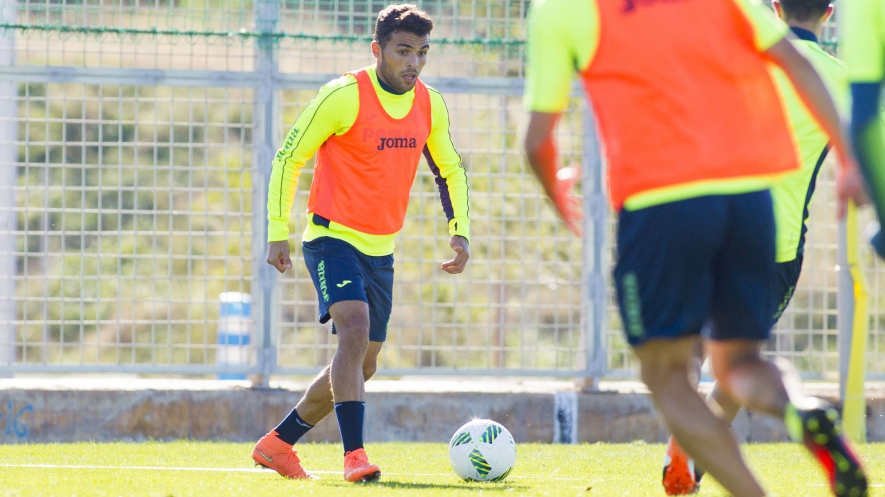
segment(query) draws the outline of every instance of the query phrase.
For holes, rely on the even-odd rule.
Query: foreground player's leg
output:
[[[694,466],[693,461],[685,456],[672,436],[669,441],[662,482],[666,493],[670,495],[681,495],[698,491],[704,472],[703,468]],[[781,262],[776,265],[776,278],[769,302],[773,326],[777,323],[792,298],[801,273],[803,261],[802,255],[798,255],[793,260]],[[707,406],[721,419],[730,425],[741,409],[741,405],[724,392],[716,381],[706,399]],[[701,365],[704,355],[703,350],[699,349],[696,363],[692,372],[699,378]],[[696,485],[692,487],[681,483],[689,479],[687,475],[694,474]],[[798,377],[793,380],[798,384]]]
[[[266,435],[258,442],[253,450],[252,456],[256,463],[279,472],[283,476],[289,478],[314,478],[302,468],[293,446],[302,436],[334,410],[330,375],[331,365],[325,368],[313,381],[303,396],[285,419],[272,431]],[[383,342],[370,341],[362,369],[364,381],[370,379],[377,369],[377,361]]]
[[[712,364],[715,375],[725,393],[750,409],[784,419],[785,424],[791,437],[795,442],[803,442],[827,473],[831,489],[836,496],[867,496],[868,483],[859,460],[853,452],[843,434],[838,413],[833,407],[821,400],[805,398],[796,372],[788,362],[782,360],[776,364],[763,360],[760,355],[761,343],[747,340],[712,341],[710,348]]]
[[[672,436],[670,435],[665,453],[662,475],[662,484],[667,495],[683,495],[697,493],[699,489],[699,474],[693,460],[685,453]],[[688,371],[689,381],[693,388],[697,389],[701,376],[702,363],[704,358],[703,344],[698,340],[694,348],[694,356],[690,360]]]
[[[760,497],[765,494],[743,461],[736,441],[725,423],[714,415],[706,406],[689,381],[688,366],[694,356],[697,337],[668,340],[650,340],[634,349],[641,365],[641,375],[666,423],[668,428],[696,461],[716,478],[733,495]]]
[[[705,472],[702,467],[694,465],[694,460],[689,457],[671,435],[666,450],[662,478],[662,484],[667,495],[683,495],[697,493],[700,488],[700,482]],[[730,426],[740,410],[742,406],[722,391],[715,381],[712,388],[706,399],[706,404],[714,414]],[[696,352],[696,356],[689,368],[689,372],[693,387],[697,388],[701,374],[702,363],[704,356],[703,347],[698,346]]]
[[[280,438],[288,443],[296,443],[307,431],[318,423],[334,410],[331,381],[331,365],[329,365],[315,378],[295,407],[285,419],[276,428]],[[377,359],[384,342],[370,341],[362,369],[364,381],[368,381],[374,374],[377,368]]]

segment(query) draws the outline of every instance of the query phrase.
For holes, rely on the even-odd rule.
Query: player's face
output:
[[[398,92],[407,92],[413,88],[420,73],[426,62],[427,52],[429,48],[429,35],[420,36],[408,32],[399,31],[394,32],[383,48],[376,42],[372,42],[372,51],[377,60],[376,66],[379,77],[388,85]]]

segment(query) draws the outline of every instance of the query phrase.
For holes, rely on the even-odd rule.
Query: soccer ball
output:
[[[449,446],[450,461],[456,474],[464,480],[483,481],[502,481],[509,475],[516,461],[516,449],[514,440],[509,431],[500,424],[494,421],[486,419],[476,419],[467,423],[458,429],[451,439]]]

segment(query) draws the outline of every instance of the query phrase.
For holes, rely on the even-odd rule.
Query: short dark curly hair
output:
[[[401,4],[397,5],[389,5],[380,12],[375,26],[374,39],[377,42],[383,47],[395,31],[405,31],[420,36],[425,36],[429,34],[433,27],[433,22],[427,13],[418,9],[416,5],[410,4]]]
[[[780,0],[786,19],[802,22],[815,21],[825,14],[831,2],[830,0]]]

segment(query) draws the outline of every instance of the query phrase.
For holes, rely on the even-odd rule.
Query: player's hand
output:
[[[290,257],[290,249],[288,240],[269,242],[266,260],[267,263],[275,267],[280,273],[284,273],[286,269],[290,269],[292,265]]]
[[[555,209],[566,225],[576,236],[582,237],[581,222],[583,216],[582,203],[582,199],[573,193],[574,186],[580,179],[579,169],[574,166],[569,166],[561,168],[557,172],[552,199]]]
[[[837,168],[836,175],[836,179],[838,210],[838,219],[843,219],[846,214],[848,201],[853,201],[855,205],[860,206],[865,204],[869,201],[866,190],[865,184],[858,165],[854,160],[848,158],[842,163],[842,167]]]
[[[467,239],[461,236],[456,235],[451,237],[450,241],[450,245],[456,254],[452,260],[445,262],[441,264],[441,269],[450,274],[459,274],[463,271],[470,256],[469,253],[469,243]]]

